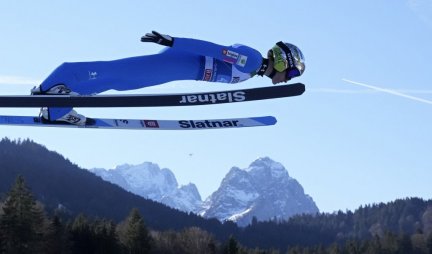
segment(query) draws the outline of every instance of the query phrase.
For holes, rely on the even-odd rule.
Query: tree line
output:
[[[43,204],[36,200],[27,186],[22,176],[18,176],[15,183],[0,204],[0,254],[24,254],[29,253],[36,254],[40,253],[49,254],[79,254],[94,253],[113,254],[170,253],[253,253],[264,253],[264,250],[246,248],[240,245],[237,240],[232,237],[225,243],[218,242],[212,234],[197,227],[186,228],[180,231],[169,230],[165,231],[158,231],[150,230],[146,225],[138,209],[132,209],[129,215],[124,220],[117,224],[110,220],[99,218],[89,218],[85,215],[81,214],[65,222],[57,213],[50,217],[46,215]]]
[[[413,252],[426,253],[431,252],[430,236],[432,232],[432,200],[427,201],[417,198],[400,199],[392,202],[362,206],[354,211],[337,212],[295,216],[285,221],[275,220],[259,221],[255,218],[249,226],[242,228],[229,221],[221,223],[215,219],[204,219],[194,214],[187,214],[128,193],[116,186],[105,182],[54,153],[29,140],[15,142],[5,139],[0,142],[0,253],[26,253],[21,251],[4,251],[8,246],[19,247],[15,242],[24,242],[25,250],[31,249],[33,254],[44,246],[54,250],[56,246],[65,246],[69,253],[133,253],[125,247],[122,229],[135,208],[150,236],[150,253],[170,253],[167,249],[172,249],[172,253],[193,253],[193,247],[201,249],[195,253],[252,253],[270,252],[281,253],[343,253],[348,247],[351,251],[369,249],[380,246],[391,251],[405,249],[410,246]],[[18,188],[17,175],[22,175],[22,188]],[[25,187],[23,176],[32,190],[31,194]],[[83,246],[91,251],[86,252],[78,247]],[[21,195],[13,195],[15,187],[18,191]],[[107,238],[113,246],[103,243]],[[109,251],[96,251],[101,248],[109,249]],[[60,237],[55,240],[51,240],[53,236]],[[199,244],[193,239],[201,239]],[[14,188],[8,190],[13,183]],[[45,249],[42,253],[50,252]]]
[[[41,253],[66,253],[70,254],[79,253],[125,253],[129,254],[142,253],[253,253],[278,253],[297,254],[320,253],[324,254],[353,253],[432,253],[432,221],[432,207],[422,214],[423,226],[418,225],[414,232],[408,233],[412,229],[404,220],[393,226],[399,229],[399,233],[394,233],[390,231],[380,232],[377,226],[371,230],[375,230],[373,237],[362,236],[361,223],[357,222],[358,234],[353,234],[348,238],[343,236],[342,231],[339,232],[341,240],[325,244],[326,238],[321,239],[324,244],[296,244],[287,242],[286,248],[269,247],[264,249],[245,247],[232,235],[227,241],[221,243],[210,233],[198,227],[192,227],[181,230],[156,231],[148,228],[138,209],[132,209],[128,216],[121,222],[115,223],[111,220],[100,218],[88,218],[83,213],[65,222],[59,215],[47,216],[43,204],[36,200],[26,185],[23,177],[20,175],[0,205],[0,253],[10,254]],[[334,216],[345,217],[338,220],[339,227],[345,227],[341,223],[350,223],[346,217],[353,213],[339,213],[332,216],[326,215],[326,220],[319,216],[297,216],[288,223],[302,223],[305,229],[312,223],[321,222],[321,231],[330,228],[323,225],[325,221],[333,220]],[[254,220],[253,224],[243,230],[250,238],[254,235],[246,232],[252,228],[258,228],[274,222],[259,222]],[[372,205],[358,209],[365,213],[371,213]],[[284,233],[276,230],[272,233]],[[312,237],[317,235],[310,231]],[[264,228],[262,232],[268,232]]]

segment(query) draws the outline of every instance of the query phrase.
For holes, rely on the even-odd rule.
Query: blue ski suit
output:
[[[261,66],[263,57],[257,50],[244,45],[237,44],[229,46],[224,46],[205,41],[185,38],[174,38],[174,45],[157,54],[134,57],[110,61],[64,63],[54,70],[40,85],[43,92],[58,84],[64,84],[73,91],[83,95],[92,95],[113,89],[120,91],[136,89],[165,83],[178,80],[199,80],[211,82],[236,83],[246,80],[254,76]],[[49,120],[56,120],[69,112],[71,108],[49,108]]]

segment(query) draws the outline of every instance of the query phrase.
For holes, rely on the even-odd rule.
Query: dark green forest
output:
[[[286,221],[269,221],[259,222],[255,218],[249,226],[241,228],[230,222],[221,223],[214,219],[208,220],[193,214],[187,214],[164,206],[155,202],[138,197],[102,180],[85,170],[79,168],[61,156],[29,140],[17,141],[3,139],[0,144],[0,253],[432,253],[432,200],[425,200],[417,198],[406,198],[387,203],[365,205],[353,211],[342,211],[312,215],[298,215]]]
[[[126,218],[119,223],[103,218],[89,218],[81,214],[64,222],[58,215],[47,216],[43,204],[37,201],[26,185],[23,177],[19,176],[0,206],[0,253],[284,253],[432,253],[432,209],[430,205],[421,217],[423,223],[419,222],[414,223],[413,228],[408,221],[415,222],[409,218],[405,221],[401,221],[398,227],[399,233],[393,233],[389,231],[381,231],[380,226],[372,227],[375,231],[371,237],[362,230],[359,223],[351,230],[346,230],[357,234],[350,237],[337,236],[344,240],[315,245],[288,244],[285,248],[254,248],[243,246],[232,234],[225,242],[221,242],[210,233],[198,227],[192,227],[177,231],[172,230],[162,231],[156,231],[149,229],[138,209],[132,209]],[[278,234],[288,233],[294,236],[296,230],[307,229],[311,232],[316,231],[322,231],[321,235],[326,236],[325,232],[331,228],[339,228],[339,233],[343,232],[342,228],[348,226],[344,223],[356,216],[364,216],[359,222],[363,221],[366,226],[368,218],[363,213],[377,214],[375,209],[385,216],[388,209],[396,211],[398,207],[411,207],[413,213],[415,204],[421,201],[416,199],[408,199],[387,205],[374,206],[359,209],[356,213],[341,213],[330,215],[308,216],[298,216],[287,222],[255,222],[244,230],[246,232],[252,229],[257,234],[270,233],[265,227],[270,227],[274,230],[283,227],[294,230],[291,234],[287,231],[273,231],[272,237],[278,238]],[[252,234],[245,236],[253,238]],[[413,233],[407,233],[414,229]],[[304,238],[307,234],[301,234]],[[298,239],[302,242],[307,241]]]

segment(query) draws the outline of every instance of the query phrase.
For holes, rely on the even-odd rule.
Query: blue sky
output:
[[[303,1],[270,0],[266,1],[178,1],[11,1],[0,1],[0,94],[26,94],[62,62],[106,60],[156,53],[163,48],[157,45],[140,43],[139,38],[153,29],[173,36],[198,38],[225,45],[240,43],[256,48],[263,54],[280,39],[300,46],[306,58],[306,70],[304,76],[296,80],[307,85],[307,92],[300,97],[229,105],[179,108],[79,109],[80,113],[93,117],[166,119],[202,119],[273,115],[278,118],[278,125],[271,127],[240,129],[179,132],[173,131],[158,131],[80,130],[58,128],[0,127],[1,137],[28,138],[62,154],[74,163],[85,168],[100,167],[111,168],[124,163],[135,164],[150,161],[173,170],[180,184],[195,183],[204,199],[216,190],[224,176],[232,166],[244,168],[259,157],[268,156],[284,165],[292,177],[296,178],[324,212],[357,208],[362,205],[415,196],[427,199],[432,198],[430,183],[432,176],[432,117],[432,105],[431,70],[432,48],[432,2],[427,0]],[[174,82],[127,93],[170,93],[245,88],[271,85],[270,80],[258,77],[237,85],[215,84],[193,81]],[[0,108],[0,115],[37,115],[39,109],[16,109]],[[420,98],[426,101],[400,96],[400,94]],[[369,86],[387,89],[379,91]],[[358,83],[348,83],[344,78]]]

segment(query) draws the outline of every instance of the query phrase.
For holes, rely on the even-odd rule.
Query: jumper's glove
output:
[[[170,37],[171,36],[161,34],[155,31],[150,32],[152,33],[147,33],[146,35],[141,37],[141,41],[144,42],[151,42],[156,43],[161,45],[166,46],[172,47],[174,40],[174,38]]]

